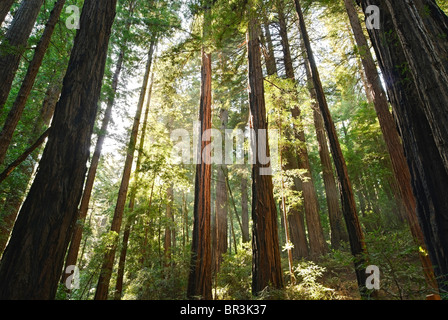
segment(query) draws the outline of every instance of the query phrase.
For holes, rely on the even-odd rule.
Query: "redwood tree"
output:
[[[401,139],[395,121],[389,109],[389,104],[386,93],[384,89],[371,52],[362,28],[355,5],[355,0],[344,0],[347,11],[364,70],[367,84],[368,95],[372,97],[373,102],[386,145],[391,159],[392,167],[398,186],[398,195],[404,206],[406,213],[406,217],[409,224],[412,235],[417,245],[423,248],[420,252],[420,257],[425,273],[426,278],[429,284],[436,286],[431,262],[427,254],[423,253],[426,251],[423,234],[418,222],[416,211],[416,201],[412,191],[411,176],[408,164],[407,164]]]
[[[448,289],[448,238],[447,234],[448,226],[448,200],[443,191],[448,187],[448,178],[445,147],[440,144],[446,137],[439,130],[446,120],[446,88],[448,82],[445,76],[447,68],[447,63],[437,63],[443,56],[443,46],[447,47],[447,41],[440,41],[441,32],[447,35],[448,19],[433,1],[416,1],[409,3],[370,0],[361,2],[364,11],[370,5],[376,5],[380,10],[380,29],[372,28],[368,29],[387,87],[388,93],[402,138],[404,150],[411,174],[413,190],[416,199],[418,219],[423,232],[440,291],[446,293]],[[414,19],[403,24],[403,19]],[[404,10],[398,15],[398,10]]]
[[[283,280],[280,256],[277,219],[277,210],[273,195],[273,184],[271,175],[266,175],[263,169],[267,169],[269,165],[262,164],[259,158],[259,152],[256,151],[254,164],[252,166],[252,218],[253,222],[252,239],[253,258],[252,275],[252,292],[255,296],[267,287],[283,288]],[[249,8],[249,23],[247,36],[249,82],[249,101],[254,135],[252,143],[258,146],[265,146],[266,156],[270,156],[269,149],[268,136],[259,134],[261,130],[268,130],[267,125],[263,78],[260,48],[260,26],[252,8]]]
[[[155,45],[155,41],[153,40],[150,45],[147,57],[147,61],[138,103],[136,113],[134,119],[128,146],[127,147],[127,152],[121,181],[111,226],[109,231],[116,233],[117,237],[120,232],[122,224],[124,211],[129,185],[133,162],[138,132],[140,124],[140,120],[143,108],[149,81],[149,76],[152,64]],[[118,239],[114,239],[114,241],[105,253],[100,275],[95,296],[95,300],[107,300],[108,296],[108,292],[117,246]]]
[[[27,46],[27,42],[42,6],[44,0],[23,0],[12,21],[0,45],[0,113],[3,112],[4,105],[6,102],[17,70],[22,56]]]
[[[2,0],[4,1],[0,2],[0,26],[1,26],[10,10],[15,0]]]
[[[55,296],[66,251],[73,226],[76,220],[77,208],[81,196],[86,170],[86,163],[89,156],[90,141],[93,130],[104,71],[111,28],[115,17],[116,0],[107,0],[100,2],[93,0],[85,0],[80,20],[81,27],[77,32],[60,99],[57,104],[48,141],[41,159],[38,172],[19,214],[9,244],[4,253],[0,266],[0,299],[53,299]]]
[[[194,206],[194,222],[192,238],[190,271],[188,280],[187,295],[190,298],[196,298],[208,300],[212,300],[212,286],[211,221],[211,155],[207,139],[203,139],[205,131],[211,129],[212,85],[212,71],[211,54],[205,46],[203,45],[201,55],[202,62],[201,67],[201,94],[199,112],[199,121],[201,125],[199,135],[200,139],[197,142],[197,154],[194,155],[198,161],[196,168]],[[206,4],[204,16],[203,33],[204,40],[208,36],[211,26],[210,5]]]
[[[359,289],[362,297],[369,297],[366,288],[366,280],[365,265],[367,253],[363,234],[357,213],[355,200],[346,164],[339,141],[336,130],[326,99],[309,37],[304,19],[304,17],[299,0],[294,0],[301,33],[308,57],[314,86],[317,96],[316,96],[324,121],[336,170],[338,175],[339,180],[342,209],[346,224],[350,242],[351,251],[354,257],[355,270]]]
[[[33,58],[29,64],[28,69],[12,107],[9,112],[4,125],[0,133],[0,164],[3,163],[14,132],[24,110],[30,93],[48,47],[50,43],[53,32],[58,21],[65,3],[65,0],[58,0],[55,4],[45,28],[42,36],[35,50]]]

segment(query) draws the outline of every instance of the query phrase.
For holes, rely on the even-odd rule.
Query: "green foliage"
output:
[[[336,298],[333,289],[325,287],[320,281],[326,271],[325,268],[311,261],[302,261],[294,268],[294,272],[296,284],[289,284],[286,290],[286,295],[287,299],[296,300],[330,300]]]
[[[366,235],[366,243],[369,249],[369,264],[378,266],[381,272],[380,294],[380,298],[405,300],[420,299],[431,293],[424,278],[422,267],[418,258],[419,249],[413,240],[408,229],[404,228],[394,232],[390,232],[378,230],[371,232]]]
[[[218,299],[237,300],[244,300],[251,299],[251,289],[252,257],[252,250],[250,244],[243,244],[238,247],[238,253],[232,254],[227,253],[223,255],[223,260],[221,264],[219,273],[217,274],[216,285],[216,296]]]

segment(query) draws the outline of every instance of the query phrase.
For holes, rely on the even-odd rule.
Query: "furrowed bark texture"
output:
[[[135,150],[140,121],[149,80],[149,76],[152,64],[153,55],[156,42],[152,41],[149,48],[146,67],[136,113],[133,124],[130,138],[120,186],[111,226],[110,231],[116,233],[117,237],[120,232],[128,190]],[[118,237],[105,254],[100,276],[98,282],[97,289],[95,295],[95,300],[107,300],[108,296],[109,286],[117,247]]]
[[[23,53],[24,54],[28,39],[30,35],[44,0],[24,0],[21,4],[14,16],[13,20],[0,45],[0,112],[3,112],[4,106],[6,102],[17,70]]]
[[[4,0],[0,2],[0,26],[2,25],[6,17],[15,1],[16,0]]]
[[[0,164],[2,164],[5,158],[9,146],[15,130],[25,108],[27,100],[31,91],[46,52],[51,40],[53,32],[61,14],[65,1],[66,0],[58,0],[55,4],[45,28],[42,36],[35,50],[34,56],[30,63],[26,74],[20,88],[19,92],[13,105],[9,112],[3,127],[0,133]]]
[[[196,168],[195,187],[194,218],[194,222],[192,238],[192,246],[190,270],[188,282],[187,296],[192,299],[199,299],[212,300],[212,277],[211,266],[212,262],[211,247],[211,166],[210,162],[211,156],[210,151],[208,146],[209,142],[204,139],[200,138],[198,142],[198,153],[197,157],[201,159]],[[212,128],[211,109],[212,99],[211,74],[212,70],[211,59],[211,55],[203,47],[202,52],[201,83],[201,96],[199,114],[199,119],[201,126],[200,137],[205,137],[204,132]],[[206,21],[208,18],[206,12]]]
[[[369,94],[372,98],[386,145],[389,153],[395,178],[397,182],[400,199],[396,199],[402,202],[406,211],[406,217],[409,224],[412,235],[417,245],[421,246],[423,250],[420,251],[420,259],[424,269],[426,278],[429,284],[433,287],[437,287],[434,276],[430,259],[423,251],[426,251],[426,247],[423,234],[418,222],[416,210],[416,200],[412,190],[411,176],[404,152],[402,142],[397,129],[395,121],[389,109],[389,104],[386,93],[383,88],[375,63],[361,25],[356,8],[354,0],[344,0],[364,70]]]
[[[277,218],[277,210],[273,195],[272,175],[264,175],[263,169],[267,169],[269,165],[262,165],[257,151],[255,157],[255,163],[252,167],[252,209],[253,231],[252,241],[253,253],[252,280],[252,292],[255,296],[267,287],[278,288],[283,288],[283,280],[280,259],[280,254]],[[260,43],[259,39],[260,31],[260,27],[256,18],[250,17],[248,33],[249,88],[249,94],[250,108],[252,116],[252,123],[255,135],[253,143],[257,143],[257,149],[264,144],[266,151],[266,156],[270,156],[269,151],[268,136],[259,135],[259,130],[268,129],[267,125],[262,68],[261,63]]]
[[[448,178],[446,160],[446,145],[442,141],[447,138],[440,132],[446,120],[446,113],[442,115],[447,105],[444,101],[447,91],[442,88],[448,84],[445,78],[446,60],[442,46],[447,44],[446,41],[436,41],[441,35],[441,30],[447,30],[447,19],[433,1],[396,2],[394,3],[369,0],[361,2],[363,9],[370,5],[377,5],[381,11],[380,29],[368,29],[387,87],[388,93],[402,138],[404,148],[412,179],[413,190],[417,206],[417,214],[441,293],[448,291],[448,200],[443,191],[448,187]],[[410,24],[402,25],[403,19],[416,19]],[[400,15],[406,17],[398,17],[397,10],[404,10]],[[426,4],[426,10],[421,10]],[[429,49],[434,51],[429,53]]]
[[[90,141],[97,110],[97,104],[100,93],[111,29],[115,16],[116,0],[108,0],[100,3],[93,0],[86,0],[84,5],[80,21],[81,27],[76,36],[61,95],[55,111],[50,135],[40,163],[37,175],[19,214],[8,246],[5,251],[0,266],[0,299],[54,299],[58,285],[66,251],[76,217],[78,204],[81,196],[86,170],[86,163],[89,156]]]
[[[355,200],[346,164],[341,148],[334,124],[328,106],[321,82],[319,72],[314,57],[306,27],[303,14],[299,0],[294,0],[296,10],[302,36],[309,60],[314,86],[317,94],[317,98],[324,121],[336,170],[339,178],[340,190],[342,209],[346,224],[352,253],[355,258],[355,270],[360,293],[363,298],[367,298],[368,294],[366,291],[366,275],[364,267],[366,260],[366,248],[363,234],[357,213]]]

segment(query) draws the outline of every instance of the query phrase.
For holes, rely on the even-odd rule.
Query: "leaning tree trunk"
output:
[[[151,104],[152,90],[154,82],[154,73],[152,73],[151,82],[149,89],[148,95],[142,128],[140,136],[137,161],[136,160],[135,176],[135,180],[131,189],[128,209],[129,207],[129,212],[123,234],[122,246],[120,254],[116,283],[114,294],[114,300],[121,300],[123,288],[124,276],[127,252],[129,239],[131,232],[131,228],[135,220],[131,216],[134,210],[135,206],[137,192],[139,187],[140,179],[141,161],[142,163],[144,145],[146,138],[146,134],[149,112]],[[152,189],[149,201],[149,209],[151,206],[153,190]]]
[[[413,46],[405,50],[415,52],[419,46],[425,46],[431,43],[431,37],[437,37],[430,28],[426,34],[426,43],[416,43],[412,41],[403,42],[403,30],[397,31],[397,26],[404,27],[396,24],[389,10],[391,4],[386,4],[377,0],[361,1],[364,11],[368,5],[375,5],[379,7],[381,12],[380,29],[368,29],[386,83],[388,92],[403,142],[405,153],[411,174],[413,190],[417,203],[417,215],[420,223],[439,287],[442,292],[447,292],[448,275],[448,246],[447,225],[448,200],[443,192],[448,186],[448,177],[447,170],[438,139],[437,135],[434,131],[434,122],[439,120],[428,116],[428,106],[422,96],[421,82],[429,79],[416,80],[415,78],[428,76],[428,72],[435,72],[434,67],[419,75],[413,68],[405,67],[412,64],[408,60],[412,55],[405,53],[404,47]],[[425,14],[425,24],[421,25],[422,18],[415,16],[416,12],[412,13],[419,25],[423,28],[428,20],[437,21],[434,17],[438,17],[441,26],[447,20],[439,15],[439,9],[434,7],[429,0],[427,9],[429,13]],[[442,93],[438,94],[437,87],[441,87],[440,78],[433,78],[434,88],[433,95],[440,95],[439,100],[443,97]],[[430,107],[434,109],[443,109],[447,104],[435,104]],[[426,54],[422,48],[420,55],[423,60],[429,59],[422,56]],[[408,30],[406,32],[419,33],[419,30]],[[432,52],[431,59],[438,59]],[[413,5],[408,4],[409,8],[414,9]],[[416,4],[423,3],[416,0]],[[406,27],[412,28],[414,24]],[[417,61],[413,61],[414,67]]]
[[[306,223],[308,231],[310,255],[315,258],[326,253],[328,248],[326,244],[322,226],[319,213],[319,205],[316,191],[311,173],[311,169],[305,135],[303,127],[301,123],[302,117],[299,105],[293,105],[291,109],[292,116],[295,122],[295,137],[299,142],[297,149],[297,168],[304,170],[303,176],[299,180],[300,185],[298,190],[302,190]],[[287,23],[283,5],[279,1],[278,9],[278,13],[280,33],[283,52],[284,62],[286,77],[296,84],[287,31]],[[295,97],[294,100],[298,101],[298,96],[294,93]]]
[[[152,64],[155,42],[152,40],[148,54],[146,67],[139,99],[128,146],[126,158],[121,182],[110,231],[119,235],[123,218],[125,204],[127,196],[135,149],[138,132],[140,124],[140,120],[145,99],[149,76]],[[108,296],[108,292],[117,246],[118,239],[116,239],[105,254],[95,296],[95,300],[107,300]]]
[[[289,226],[290,231],[286,230],[284,231],[290,233],[290,239],[293,245],[292,253],[294,259],[300,260],[299,259],[308,257],[309,254],[308,241],[306,236],[305,223],[303,212],[303,208],[298,208],[294,206],[288,206],[287,223],[284,220],[281,225],[283,227],[287,225]],[[265,20],[266,39],[265,37],[263,47],[267,46],[268,50],[264,55],[267,72],[268,76],[278,75],[271,36],[269,29],[269,24]],[[292,145],[289,142],[282,150],[282,156],[286,161],[286,163],[282,165],[282,170],[288,171],[292,170],[296,170],[299,168],[296,154]],[[291,190],[302,191],[302,186],[299,177],[294,177],[294,185],[290,187],[293,189]],[[292,60],[290,64],[285,64],[285,73],[294,76]],[[286,131],[288,141],[292,139],[293,134],[290,129]],[[287,25],[280,23],[281,28]]]
[[[39,156],[43,150],[42,145],[44,141],[41,140],[44,134],[41,134],[49,124],[53,115],[56,104],[60,95],[62,79],[58,79],[54,84],[50,84],[46,92],[39,115],[32,130],[29,134],[28,144],[31,145],[30,149],[36,146],[35,150],[32,151],[31,156],[32,161],[18,164],[15,168],[11,168],[11,164],[4,170],[5,176],[0,173],[0,184],[6,178],[6,173],[9,175],[12,169],[20,170],[20,175],[24,178],[24,182],[21,186],[17,188],[6,197],[0,216],[2,222],[0,225],[0,257],[6,247],[7,243],[10,236],[21,205],[24,199],[27,188],[35,170],[35,167],[39,160]],[[47,137],[49,133],[48,128],[45,132]]]
[[[195,181],[194,222],[192,240],[190,270],[187,291],[187,297],[192,298],[210,300],[212,299],[212,269],[211,236],[211,159],[210,148],[207,141],[203,141],[204,133],[211,128],[212,100],[212,72],[211,55],[203,45],[202,52],[201,81],[201,93],[199,113],[200,128],[199,141],[193,143],[198,143],[197,152],[194,156],[197,157],[197,163]],[[204,14],[203,37],[206,38],[209,33],[211,25],[211,8],[207,7]]]
[[[9,112],[4,125],[0,133],[0,164],[2,164],[5,158],[9,146],[15,130],[25,108],[28,98],[33,86],[44,57],[50,42],[53,32],[58,21],[65,3],[65,0],[58,0],[55,4],[45,28],[42,36],[34,52],[34,56],[28,66],[27,72],[22,83],[16,98],[10,111]]]
[[[249,12],[249,25],[247,37],[249,73],[249,100],[252,117],[252,122],[254,135],[252,144],[257,146],[257,151],[254,155],[255,159],[252,169],[252,209],[253,231],[252,241],[253,255],[252,280],[252,292],[255,296],[267,287],[278,288],[283,288],[283,281],[280,254],[277,219],[277,210],[273,195],[273,187],[272,176],[263,171],[269,170],[269,164],[264,165],[259,157],[258,148],[263,147],[266,151],[266,156],[270,158],[268,136],[260,134],[262,129],[267,131],[267,125],[262,68],[261,63],[260,42],[259,38],[260,32],[260,27],[257,20],[254,16],[254,12]]]
[[[400,199],[403,203],[406,211],[406,217],[409,224],[412,235],[417,245],[423,248],[419,255],[425,272],[425,276],[428,282],[431,286],[436,287],[431,261],[428,256],[422,251],[426,251],[423,234],[418,222],[416,211],[416,201],[412,189],[411,180],[411,176],[404,152],[402,142],[397,129],[395,121],[389,109],[389,105],[386,94],[384,90],[372,55],[360,22],[357,11],[354,5],[354,0],[344,0],[362,63],[365,73],[367,83],[368,95],[372,97],[375,108],[383,135],[390,157],[393,171],[397,182]]]
[[[126,40],[120,51],[117,60],[114,73],[112,78],[111,91],[107,99],[107,103],[97,140],[94,152],[92,156],[79,208],[77,220],[71,239],[66,260],[66,268],[71,265],[76,265],[83,232],[83,225],[87,216],[91,196],[98,166],[101,155],[104,142],[106,138],[109,123],[112,117],[112,111],[115,101],[116,93],[118,89],[119,79],[123,66],[126,48]],[[132,13],[134,9],[134,3],[130,2],[128,10]],[[128,21],[125,26],[125,30],[129,30],[131,21]],[[62,281],[64,283],[68,275],[63,272]]]
[[[12,6],[15,1],[16,0],[2,0],[4,1],[0,2],[0,28],[3,23]]]
[[[42,6],[44,0],[30,0],[26,1],[23,1],[14,16],[14,18],[0,45],[0,113],[3,112],[4,106],[6,102],[22,56],[27,46],[27,42]]]
[[[101,156],[102,148],[107,132],[107,128],[112,115],[112,108],[114,104],[115,95],[118,85],[118,79],[122,67],[124,56],[124,50],[123,48],[119,55],[115,72],[113,77],[112,86],[112,93],[108,100],[100,131],[92,158],[90,164],[79,209],[77,220],[71,239],[66,260],[66,268],[71,265],[76,265],[83,232],[83,225],[87,215],[89,207],[89,204],[99,162]],[[63,273],[62,279],[62,283],[65,283],[66,279],[70,274]]]
[[[294,0],[302,36],[309,60],[314,87],[316,91],[319,105],[324,121],[332,153],[335,166],[339,179],[342,209],[346,224],[350,242],[351,250],[354,257],[355,270],[360,293],[363,298],[367,298],[369,296],[366,290],[366,279],[365,266],[367,253],[363,234],[357,213],[355,200],[346,164],[341,148],[334,123],[329,110],[319,73],[315,60],[299,0]]]
[[[324,183],[331,233],[331,244],[334,249],[338,249],[342,241],[348,241],[348,236],[344,228],[342,213],[339,203],[339,194],[335,179],[331,158],[326,135],[324,123],[317,100],[317,94],[315,89],[314,89],[308,57],[307,57],[305,48],[302,41],[303,52],[306,75],[306,79],[311,99],[315,101],[312,107],[313,111],[313,118],[319,149],[319,154],[322,167],[322,175]]]
[[[0,299],[54,299],[57,289],[66,251],[77,213],[77,207],[81,196],[86,170],[86,163],[89,156],[90,141],[94,126],[106,59],[109,39],[115,15],[116,0],[98,1],[86,0],[80,17],[81,28],[77,33],[66,75],[64,79],[62,93],[56,108],[48,141],[39,165],[39,169],[32,186],[18,216],[9,244],[4,253],[0,266]]]

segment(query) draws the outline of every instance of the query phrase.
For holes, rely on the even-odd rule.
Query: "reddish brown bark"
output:
[[[348,241],[348,236],[343,225],[342,212],[339,203],[339,194],[335,179],[329,150],[326,136],[324,123],[317,100],[317,95],[313,85],[313,81],[305,47],[302,44],[303,50],[304,60],[308,86],[311,99],[315,101],[312,107],[313,111],[313,119],[319,148],[319,152],[322,168],[322,175],[325,189],[331,232],[330,238],[332,247],[335,249],[339,248],[341,241]]]
[[[12,86],[13,81],[22,56],[26,48],[28,39],[30,35],[44,1],[45,0],[30,0],[28,1],[23,1],[14,16],[13,20],[0,45],[0,112],[2,112]]]
[[[14,132],[25,108],[27,100],[31,91],[51,39],[53,32],[58,21],[65,3],[65,0],[58,0],[55,4],[45,28],[42,36],[34,52],[33,58],[28,66],[27,72],[22,83],[17,96],[10,111],[9,112],[2,129],[0,133],[0,164],[2,164],[4,160]]]
[[[0,299],[53,299],[56,293],[67,247],[73,226],[76,220],[77,208],[81,197],[90,145],[90,141],[93,130],[104,71],[111,28],[115,17],[116,0],[106,0],[101,3],[91,0],[86,0],[83,7],[80,22],[83,27],[77,33],[59,101],[56,108],[49,137],[34,181],[18,216],[9,244],[4,253],[0,267]]]
[[[252,245],[253,253],[252,284],[252,293],[256,295],[267,287],[278,288],[283,288],[283,279],[280,258],[280,254],[277,219],[277,210],[273,195],[272,175],[263,175],[262,168],[266,169],[270,164],[263,165],[258,153],[255,156],[255,162],[252,166],[252,209],[253,231]],[[250,11],[249,16],[249,24],[247,37],[248,51],[249,77],[249,100],[252,117],[252,123],[255,135],[253,138],[258,147],[264,144],[266,151],[266,156],[270,156],[268,139],[267,135],[259,135],[259,130],[267,130],[266,111],[264,93],[264,88],[261,62],[260,43],[259,37],[260,33],[260,27],[254,13]]]
[[[299,0],[294,0],[295,7],[299,22],[301,34],[305,45],[310,65],[313,82],[317,95],[320,110],[323,117],[331,149],[333,155],[333,159],[339,180],[342,208],[349,236],[350,244],[352,253],[355,258],[355,270],[359,289],[362,297],[368,297],[366,290],[366,275],[364,267],[366,260],[366,249],[363,232],[358,218],[354,196],[346,164],[341,148],[334,124],[328,106],[321,82],[319,72],[315,60]]]
[[[149,75],[152,63],[155,43],[151,42],[147,60],[146,68],[136,112],[133,124],[130,138],[121,182],[110,231],[114,232],[118,235],[120,233],[123,217],[125,204],[127,196],[135,149],[142,111],[149,80]],[[106,253],[104,259],[99,279],[95,296],[95,300],[107,300],[108,296],[109,283],[111,278],[114,259],[117,247],[117,241],[115,241]]]
[[[42,144],[39,144],[42,137],[41,133],[49,124],[53,115],[55,107],[61,91],[61,84],[62,80],[58,81],[54,84],[50,85],[47,90],[45,96],[40,113],[29,136],[28,143],[32,146],[28,149],[31,150],[37,145],[37,149],[30,154],[32,162],[30,163],[15,165],[23,159],[18,159],[8,166],[1,175],[6,177],[15,170],[20,170],[20,174],[29,182],[35,170],[35,166],[39,160],[39,156],[43,151]],[[0,228],[0,256],[4,250],[11,233],[21,205],[24,199],[27,186],[17,189],[6,198],[1,214],[2,222]]]
[[[344,0],[345,4],[353,31],[364,70],[368,86],[368,95],[372,97],[375,108],[383,135],[390,157],[393,171],[398,187],[398,194],[406,212],[406,217],[409,224],[412,235],[417,245],[421,246],[423,250],[420,253],[420,259],[424,268],[427,281],[434,287],[436,287],[435,279],[432,270],[432,265],[428,255],[423,253],[426,249],[423,233],[418,223],[416,208],[416,201],[412,190],[410,170],[406,160],[401,139],[398,132],[395,121],[390,111],[386,93],[383,88],[375,63],[366,39],[354,4],[354,0]]]
[[[319,205],[313,179],[311,175],[311,167],[309,159],[304,130],[301,125],[295,125],[294,135],[299,142],[296,155],[297,162],[290,158],[294,156],[291,151],[287,152],[288,156],[288,161],[298,166],[290,169],[301,169],[305,170],[302,178],[297,180],[297,188],[302,191],[309,241],[309,252],[312,257],[317,257],[327,252],[327,247],[319,214]],[[280,33],[283,52],[284,62],[286,77],[296,84],[287,31],[287,23],[283,5],[280,1],[278,4],[278,12]],[[301,111],[298,105],[291,106],[291,112],[293,119],[297,122],[301,122]],[[295,100],[299,98],[296,95]]]
[[[2,25],[13,4],[16,1],[14,0],[4,0],[0,2],[0,26]]]
[[[194,222],[192,238],[191,259],[187,291],[187,296],[191,299],[199,299],[212,300],[212,283],[211,230],[211,159],[210,148],[206,148],[210,142],[200,138],[198,142],[197,156],[199,160],[196,168],[195,185],[194,216]],[[211,55],[204,46],[202,52],[201,81],[201,95],[199,113],[199,119],[201,127],[200,133],[200,137],[204,137],[204,132],[211,129],[212,99],[212,79],[211,75],[212,71]],[[208,34],[210,26],[210,8],[207,8],[204,14],[204,29],[203,34],[205,38]]]

